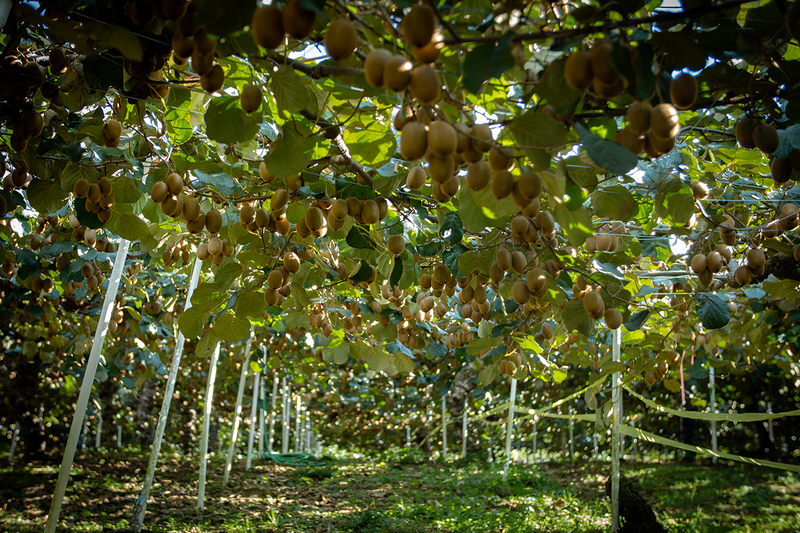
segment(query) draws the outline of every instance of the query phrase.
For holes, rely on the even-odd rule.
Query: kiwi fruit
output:
[[[531,292],[528,287],[526,283],[522,281],[518,281],[513,284],[512,289],[512,298],[517,304],[522,305],[528,302],[532,296]]]
[[[775,183],[782,184],[790,180],[793,170],[788,159],[774,158],[770,164],[771,175]]]
[[[216,237],[210,238],[207,245],[209,254],[214,255],[218,255],[222,254],[224,245],[222,240]]]
[[[596,320],[604,316],[605,312],[605,305],[601,296],[597,291],[588,291],[584,296],[582,301],[585,310],[588,316]]]
[[[411,73],[413,66],[411,62],[404,56],[399,54],[395,54],[388,58],[384,64],[383,77],[383,82],[387,88],[393,91],[398,92],[404,91],[408,87],[411,82]]]
[[[111,141],[119,140],[121,136],[122,131],[122,127],[121,123],[117,120],[112,118],[107,121],[104,126],[104,137]]]
[[[495,145],[489,151],[489,155],[488,160],[492,170],[498,171],[503,170],[511,170],[514,165],[513,151],[510,147]]]
[[[753,272],[763,270],[766,261],[766,257],[763,249],[759,248],[753,248],[748,251],[747,255],[748,265]]]
[[[260,86],[249,84],[243,87],[240,96],[240,105],[245,112],[249,114],[255,112],[260,106],[262,102],[263,96]]]
[[[700,274],[707,269],[707,259],[705,255],[700,253],[693,256],[690,263],[691,268],[696,274]]]
[[[661,103],[654,107],[651,112],[650,125],[650,132],[654,138],[662,140],[674,139],[680,132],[680,124],[677,110],[672,104]]]
[[[456,131],[450,123],[440,120],[432,121],[428,128],[427,141],[428,148],[433,155],[441,157],[453,154],[456,151],[457,139]]]
[[[405,38],[408,43],[415,47],[422,47],[431,42],[436,24],[435,14],[429,5],[425,4],[421,4],[413,7],[405,16],[402,21],[402,26]]]
[[[752,276],[751,269],[746,265],[741,265],[736,269],[735,274],[736,282],[743,286],[747,285],[751,282]]]
[[[513,235],[524,236],[527,232],[530,225],[529,220],[525,217],[521,215],[517,215],[512,219],[511,224],[511,231]]]
[[[605,310],[604,317],[607,327],[613,330],[619,329],[621,327],[623,318],[622,313],[618,310],[614,308]]]
[[[529,271],[526,277],[526,283],[529,290],[535,295],[536,295],[546,289],[547,285],[547,281],[545,273],[541,268],[535,267]]]
[[[274,269],[268,274],[267,283],[268,287],[276,290],[280,288],[284,283],[284,277],[280,270]]]
[[[773,125],[761,123],[753,129],[752,140],[753,138],[753,144],[765,154],[771,154],[778,149],[780,142],[780,138],[776,129]]]
[[[365,76],[368,83],[374,87],[382,87],[384,83],[383,75],[384,71],[384,67],[386,63],[393,55],[390,51],[383,49],[375,49],[366,56],[364,64]]]
[[[273,194],[270,205],[270,209],[274,212],[280,211],[282,209],[287,205],[289,198],[289,192],[285,189],[277,189]]]
[[[611,56],[613,49],[613,44],[608,39],[603,39],[595,41],[589,52],[591,69],[594,81],[599,81],[603,84],[611,86],[616,84],[620,78],[619,74],[613,69],[612,64]]]
[[[724,260],[722,256],[718,251],[714,250],[706,256],[706,261],[707,269],[713,273],[717,273],[721,270],[724,265]]]
[[[214,65],[214,56],[201,54],[194,52],[191,58],[191,67],[194,72],[201,76],[206,75],[211,71]]]
[[[256,212],[255,208],[251,205],[246,204],[242,206],[239,212],[239,220],[241,225],[245,227],[255,222],[255,216]]]
[[[206,214],[206,228],[210,233],[214,234],[218,233],[221,229],[222,225],[222,217],[220,212],[215,209],[210,209]]]
[[[422,47],[416,47],[412,46],[412,50],[418,63],[423,64],[427,64],[434,63],[439,57],[444,45],[444,38],[442,34],[439,30],[435,30],[430,42]]]
[[[665,154],[671,151],[675,148],[677,137],[674,137],[666,139],[660,139],[655,136],[650,136],[650,143],[652,147],[655,151],[661,155]]]
[[[90,184],[85,178],[80,178],[73,184],[73,192],[77,198],[84,198],[88,195]],[[162,183],[161,181],[157,183]]]
[[[324,216],[323,212],[317,207],[311,207],[307,212],[304,218],[306,225],[310,231],[314,232],[320,230],[326,222]]]
[[[305,39],[312,33],[316,17],[316,12],[303,8],[299,0],[290,0],[286,4],[282,12],[284,30],[289,36],[299,40]]]
[[[616,142],[636,155],[640,155],[645,151],[646,137],[645,135],[636,133],[630,129],[629,125],[618,131],[615,137],[615,142]]]
[[[57,47],[51,50],[49,54],[49,59],[50,69],[53,74],[56,75],[64,74],[67,70],[70,63],[63,48]]]
[[[586,51],[575,51],[567,58],[564,69],[565,80],[568,86],[573,89],[582,92],[589,88],[593,82],[594,76],[592,68],[592,61],[591,54]]]
[[[488,124],[476,124],[470,128],[470,137],[471,135],[470,145],[472,149],[479,153],[486,153],[491,149],[493,142],[493,136],[490,128]]]
[[[512,266],[512,254],[508,250],[504,248],[500,248],[496,255],[495,261],[499,268],[504,272],[510,270]]]
[[[428,127],[419,122],[415,121],[405,125],[401,133],[400,146],[401,155],[408,160],[417,160],[424,156],[427,150],[427,145]]]
[[[626,115],[629,130],[634,133],[639,134],[645,134],[650,128],[650,122],[652,110],[652,105],[648,102],[644,102],[634,101],[628,108]]]
[[[741,148],[755,148],[756,146],[754,142],[754,130],[760,125],[760,121],[754,117],[746,116],[737,121],[735,130],[737,142]]]
[[[427,170],[429,176],[435,184],[443,184],[452,178],[455,171],[454,157],[451,155],[441,157],[430,155],[427,158],[429,164]]]
[[[365,224],[370,225],[377,223],[380,219],[380,213],[378,205],[374,200],[368,199],[363,202],[361,208],[362,206],[361,216]]]
[[[182,213],[184,218],[187,222],[190,222],[198,219],[201,213],[200,205],[197,199],[192,197],[189,197],[184,200],[182,209]]]
[[[438,99],[441,89],[441,83],[437,71],[431,65],[421,65],[413,69],[409,88],[411,94],[416,100],[422,104],[430,104]]]
[[[210,94],[217,92],[221,89],[224,83],[224,73],[222,67],[218,64],[214,64],[208,73],[200,76],[201,87]]]
[[[704,183],[700,182],[691,182],[691,190],[694,198],[700,200],[707,198],[709,194],[709,189]]]
[[[186,59],[190,57],[194,51],[193,36],[185,36],[179,31],[174,33],[171,42],[172,49],[175,56]]]
[[[406,183],[409,188],[413,190],[418,190],[424,186],[427,178],[424,168],[419,166],[416,166],[411,169],[408,174],[407,178]]]
[[[402,235],[391,235],[387,240],[387,248],[390,253],[394,255],[400,255],[404,251],[405,247],[405,243]]]
[[[492,193],[495,198],[500,199],[505,198],[511,194],[514,183],[514,177],[507,171],[503,170],[494,173],[491,181]]]
[[[169,194],[173,196],[177,196],[181,194],[183,190],[183,179],[179,174],[175,173],[170,173],[167,177],[165,181],[168,189]]]
[[[792,203],[787,202],[781,206],[779,224],[784,231],[790,231],[798,226],[798,208]]]
[[[25,120],[26,128],[28,135],[32,137],[38,136],[42,132],[43,128],[43,117],[39,113],[33,112],[27,115]]]
[[[527,259],[525,256],[525,254],[518,250],[516,250],[511,254],[512,264],[512,269],[520,275],[524,270],[527,265]]]
[[[339,18],[330,24],[324,36],[324,45],[329,55],[336,60],[344,60],[350,57],[356,48],[357,42],[357,31],[352,22],[345,18]]]
[[[542,190],[542,183],[540,175],[534,172],[523,172],[517,181],[520,194],[527,199],[534,199],[540,197]]]
[[[485,161],[479,161],[474,163],[470,163],[467,168],[466,183],[468,188],[474,190],[481,190],[487,186],[491,178],[491,169],[489,164]]]
[[[693,106],[696,100],[698,91],[696,78],[688,73],[682,73],[671,81],[670,86],[670,97],[674,106],[678,109],[683,110],[688,109]]]

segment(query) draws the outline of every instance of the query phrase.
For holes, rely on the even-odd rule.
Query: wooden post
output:
[[[254,372],[253,391],[250,419],[250,429],[248,439],[248,448],[246,464],[246,470],[250,471],[251,467],[252,455],[255,432],[256,432],[256,420],[258,412],[258,401],[259,387],[261,372]]]
[[[709,377],[710,399],[710,407],[712,413],[716,414],[717,410],[716,406],[715,383],[715,368],[711,365],[709,365]],[[711,420],[711,438],[712,450],[715,454],[718,450],[717,435],[717,427],[716,420]],[[718,457],[715,455],[712,460],[714,464],[718,464]]]
[[[151,448],[148,465],[142,490],[134,505],[132,521],[133,525],[133,530],[137,533],[141,532],[155,470],[168,418],[169,411],[185,342],[185,335],[178,328],[178,333],[166,385],[153,442]],[[196,258],[192,270],[184,308],[188,311],[192,306],[191,299],[194,291],[198,284],[202,268],[202,260]],[[121,436],[121,427],[118,431],[118,435]]]
[[[90,354],[85,371],[74,415],[53,497],[44,533],[54,533],[58,522],[62,503],[69,477],[82,426],[81,422],[85,415],[91,393],[96,372],[111,316],[130,242],[123,238],[119,245],[100,314]]]
[[[236,444],[243,397],[250,360],[250,353],[254,329],[251,324],[250,335],[246,342],[236,401],[232,424],[232,431],[230,443],[225,466],[223,486],[227,486],[234,456]]]
[[[620,527],[619,514],[620,451],[620,432],[619,428],[622,405],[622,389],[620,386],[621,373],[612,373],[612,398],[613,402],[612,417],[612,441],[611,445],[612,459],[612,474],[611,491],[612,513],[612,533],[617,533]],[[621,333],[620,329],[612,330],[613,344],[612,358],[614,362],[620,362]]]
[[[209,429],[213,404],[214,385],[216,374],[216,368],[220,352],[221,342],[217,342],[209,364],[207,387],[203,415],[203,421],[200,446],[200,470],[198,484],[197,510],[202,511],[204,508],[205,484],[206,479]]]
[[[510,402],[507,421],[506,432],[505,455],[505,464],[503,478],[505,480],[507,479],[510,463],[511,448],[513,435],[513,422],[517,380],[512,378],[511,383]]]

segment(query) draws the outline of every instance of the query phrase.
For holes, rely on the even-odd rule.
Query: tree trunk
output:
[[[116,445],[117,433],[116,426],[114,422],[115,409],[113,405],[113,395],[117,392],[119,385],[117,381],[112,379],[108,379],[101,383],[98,388],[98,396],[101,403],[103,423],[102,431],[101,444],[108,446],[112,444]]]
[[[470,392],[474,390],[477,386],[477,380],[478,372],[472,364],[465,364],[459,369],[451,386],[447,399],[447,408],[454,422],[448,428],[448,433],[453,435],[454,441],[461,442],[462,436],[462,418],[464,406]],[[477,432],[474,427],[472,429],[468,428],[467,433],[468,437],[467,446],[468,450],[478,447]]]
[[[155,428],[149,419],[154,405],[155,383],[153,379],[147,379],[144,384],[140,394],[136,412],[136,428],[139,435],[140,446],[143,450],[148,448],[153,441]]]

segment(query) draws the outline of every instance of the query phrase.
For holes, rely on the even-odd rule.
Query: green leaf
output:
[[[254,138],[258,132],[261,119],[261,115],[257,113],[248,115],[241,108],[238,97],[230,96],[223,96],[212,99],[204,116],[207,135],[211,140],[227,144],[241,143],[246,142]]]
[[[375,243],[370,238],[367,231],[354,226],[347,235],[346,240],[347,244],[352,248],[363,249],[376,249],[377,247]]]
[[[193,339],[199,336],[208,320],[209,315],[194,307],[186,310],[181,315],[178,321],[179,329],[187,339]]]
[[[216,348],[220,340],[216,335],[213,329],[209,329],[198,342],[195,351],[195,356],[198,358],[207,358]]]
[[[445,216],[440,231],[440,235],[448,241],[451,245],[455,245],[461,242],[463,235],[463,225],[456,212],[448,212]]]
[[[291,113],[299,112],[309,105],[309,101],[306,81],[295,73],[294,69],[283,64],[279,69],[270,76],[270,88],[275,98],[279,111],[287,111]]]
[[[582,300],[569,303],[561,312],[563,322],[568,331],[576,331],[584,335],[589,336],[596,322],[587,315]]]
[[[519,212],[520,208],[515,204],[511,195],[499,200],[495,198],[491,191],[491,187],[488,186],[479,191],[472,190],[467,188],[465,191],[474,202],[481,212],[489,221],[488,225],[491,227],[503,227],[508,223],[510,216]]]
[[[390,362],[395,368],[398,372],[407,373],[411,373],[414,369],[414,363],[412,359],[407,355],[399,352],[390,356]]]
[[[650,310],[641,310],[632,314],[628,319],[623,325],[628,331],[632,331],[639,330],[648,318],[650,314]]]
[[[195,21],[196,27],[205,27],[208,33],[218,36],[226,36],[239,30],[250,24],[252,20],[252,14],[260,3],[253,0],[229,0],[222,2],[215,0],[197,0],[198,7]]]
[[[177,146],[182,144],[192,138],[193,130],[190,111],[191,105],[191,92],[186,89],[172,87],[170,90],[166,100],[167,109],[164,116],[164,120],[167,126],[167,132],[171,143]]]
[[[581,143],[591,158],[597,165],[607,169],[612,173],[624,175],[637,166],[638,161],[638,157],[630,151],[615,142],[606,140],[593,134],[590,130],[580,123],[576,123],[576,128],[578,132]]]
[[[212,283],[202,283],[196,287],[192,297],[192,308],[198,312],[204,313],[211,312],[227,300],[227,295],[216,285]]]
[[[394,257],[394,264],[389,280],[389,286],[393,287],[398,284],[403,273],[403,261],[398,257]]]
[[[390,161],[395,152],[397,147],[395,137],[386,133],[386,132],[373,129],[355,130],[351,128],[346,128],[343,134],[343,138],[349,150],[352,157],[362,164],[375,168],[380,167]]]
[[[306,290],[302,286],[291,284],[291,293],[296,309],[307,309],[311,303],[311,299]]]
[[[323,360],[330,363],[334,363],[340,365],[346,363],[349,357],[350,347],[348,343],[343,342],[334,347],[323,349]]]
[[[476,270],[478,270],[478,264],[479,254],[474,251],[468,251],[461,255],[458,259],[458,268],[460,272],[466,275],[470,275]]]
[[[593,234],[593,227],[591,214],[585,206],[573,211],[569,211],[564,203],[556,196],[551,196],[551,200],[552,214],[555,221],[565,230],[572,245],[576,247],[583,246],[587,238]]]
[[[441,342],[435,341],[437,342],[429,342],[426,347],[426,352],[431,356],[435,358],[441,358],[445,357],[447,353],[447,349],[445,345]]]
[[[250,323],[248,319],[242,317],[238,317],[232,313],[225,313],[215,319],[213,328],[216,336],[222,340],[230,342],[235,342],[243,340],[248,337],[250,330]]]
[[[91,183],[96,182],[99,178],[100,174],[96,167],[67,163],[61,171],[60,174],[60,182],[62,190],[66,193],[69,193],[73,191],[75,182],[81,178],[87,179]]]
[[[501,77],[504,72],[514,67],[515,63],[510,51],[510,46],[515,32],[508,31],[495,42],[490,41],[477,46],[467,53],[463,65],[463,85],[468,91],[477,94],[486,80]]]
[[[536,87],[536,92],[544,98],[551,105],[555,108],[556,112],[565,113],[571,112],[582,96],[582,92],[573,89],[566,83],[564,73],[567,55],[550,64],[540,82]]]
[[[490,336],[483,338],[476,338],[469,342],[466,350],[469,355],[478,355],[481,351],[487,350],[496,346],[500,343],[500,337],[495,337]]]
[[[225,196],[232,196],[236,194],[241,194],[242,189],[233,179],[229,174],[222,172],[215,172],[207,173],[199,169],[194,169],[193,172],[197,178],[198,183],[202,185],[207,185],[213,187],[216,191]]]
[[[507,130],[514,139],[524,154],[528,156],[530,163],[534,170],[546,170],[550,165],[551,151],[559,149],[567,143],[567,132],[564,125],[544,113],[530,110],[515,119],[507,126]]]
[[[97,214],[88,212],[85,207],[86,202],[86,198],[77,198],[74,202],[76,217],[81,224],[92,229],[100,229],[105,224],[97,218]]]
[[[295,224],[304,218],[307,212],[305,205],[301,202],[291,202],[286,209],[286,218],[293,224]]]
[[[131,241],[141,239],[150,234],[149,229],[147,224],[135,215],[131,214],[121,214],[114,217],[110,223],[111,229],[119,236]]]
[[[703,325],[707,329],[718,329],[724,327],[729,322],[731,317],[729,308],[725,301],[715,294],[705,293],[698,293],[696,296],[696,309],[698,317]]]
[[[475,234],[481,233],[491,226],[491,220],[483,213],[482,209],[475,204],[466,188],[462,187],[458,194],[459,202],[459,216],[468,232]]]
[[[458,269],[458,258],[464,253],[469,250],[463,245],[457,244],[450,250],[445,251],[442,255],[443,262],[450,270],[454,277],[458,278],[463,277]]]
[[[258,317],[262,316],[266,308],[266,304],[263,293],[247,291],[238,294],[238,298],[234,307],[234,311],[237,316],[244,317],[249,317],[253,316]]]
[[[269,154],[265,158],[265,162],[270,171],[279,178],[286,178],[294,175],[306,168],[313,154],[316,143],[315,137],[311,134],[305,135],[296,129],[294,123],[288,122],[282,130],[282,136],[272,143]]]
[[[616,185],[597,190],[591,194],[591,203],[594,215],[603,218],[607,218],[624,221],[638,212],[638,205],[634,196],[623,185]]]
[[[50,214],[55,213],[67,204],[67,195],[62,189],[59,180],[49,180],[33,179],[29,184],[27,190],[27,196],[29,204],[40,213],[45,214]]]

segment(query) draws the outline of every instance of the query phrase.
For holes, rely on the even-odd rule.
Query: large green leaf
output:
[[[582,301],[578,300],[570,303],[563,309],[561,313],[564,326],[570,331],[576,331],[586,336],[590,334],[595,325],[595,321],[587,315]]]
[[[594,214],[598,217],[624,221],[628,219],[636,213],[638,209],[638,205],[634,196],[623,185],[617,185],[596,190],[591,196],[591,203]]]
[[[515,64],[510,49],[514,32],[508,31],[496,41],[491,41],[478,45],[467,53],[463,65],[463,86],[472,93],[478,93],[484,82],[491,78],[498,78],[507,70],[513,68]]]
[[[308,106],[309,101],[306,81],[295,73],[291,67],[283,65],[275,72],[270,76],[270,88],[278,106],[279,111],[287,111],[290,113],[298,112]]]
[[[217,337],[228,342],[235,342],[243,340],[248,337],[250,330],[250,323],[248,319],[234,315],[235,314],[229,312],[215,318],[213,331]]]
[[[316,143],[315,137],[304,128],[304,133],[295,128],[294,123],[289,122],[283,128],[281,137],[271,145],[270,153],[265,157],[265,162],[269,170],[276,176],[280,178],[286,178],[294,175],[305,169],[311,159]]]
[[[191,93],[188,89],[183,89],[172,87],[168,95],[166,101],[167,110],[164,117],[164,120],[167,126],[167,131],[170,141],[175,145],[180,145],[191,139],[193,132],[190,110],[191,104]]]
[[[234,307],[234,311],[236,315],[241,317],[262,316],[266,308],[266,304],[263,293],[259,292],[246,291],[238,294],[238,298]]]
[[[121,237],[131,241],[142,239],[150,234],[149,229],[147,224],[135,215],[131,214],[122,214],[114,217],[109,225],[112,230]]]
[[[344,132],[343,137],[352,157],[357,161],[364,165],[372,167],[379,167],[390,161],[396,150],[396,141],[394,136],[384,131],[376,129],[369,129],[355,130],[348,127]]]
[[[551,152],[564,146],[567,141],[567,133],[564,125],[544,113],[530,110],[515,119],[508,125],[507,129],[523,152],[528,156],[530,163],[534,170],[545,170],[550,166]]]
[[[615,142],[604,139],[594,134],[581,123],[576,123],[576,127],[582,144],[593,161],[598,165],[616,174],[626,174],[636,166],[638,162],[638,157],[630,151]]]
[[[571,111],[582,96],[581,92],[571,88],[566,82],[564,72],[567,57],[565,56],[550,63],[540,83],[536,85],[536,92],[544,98],[551,105],[555,108],[556,112],[567,113]]]
[[[718,329],[727,325],[731,317],[729,308],[725,301],[715,294],[709,293],[698,293],[695,298],[697,303],[696,307],[697,315],[703,325],[706,329]]]
[[[54,214],[67,204],[67,195],[63,190],[58,180],[48,180],[33,179],[28,186],[27,191],[27,197],[31,207],[43,214]]]
[[[198,308],[190,308],[183,312],[178,320],[178,324],[181,331],[187,339],[193,339],[199,336],[208,320],[209,315]]]
[[[566,204],[562,202],[556,197],[551,197],[552,214],[555,221],[564,229],[567,234],[571,244],[576,247],[582,246],[585,242],[587,238],[593,234],[592,215],[586,207],[581,207],[573,211],[568,210]]]
[[[249,114],[245,113],[240,106],[238,97],[226,95],[212,99],[205,114],[206,133],[211,140],[227,144],[242,143],[253,139],[259,131],[259,125],[261,121],[261,115],[257,113]]]

